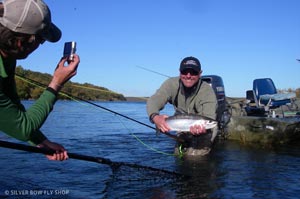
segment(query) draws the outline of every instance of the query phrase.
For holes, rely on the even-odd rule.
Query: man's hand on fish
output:
[[[204,126],[202,125],[193,125],[195,126],[191,126],[190,129],[190,133],[194,135],[197,135],[201,134],[206,133],[206,130]]]
[[[165,119],[169,117],[166,115],[156,115],[153,119],[153,121],[156,126],[161,132],[165,133],[171,130],[167,123],[166,124],[166,120]]]

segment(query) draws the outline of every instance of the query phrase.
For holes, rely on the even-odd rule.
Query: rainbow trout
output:
[[[196,125],[202,125],[207,129],[211,129],[217,126],[217,121],[204,116],[187,114],[178,114],[180,115],[171,116],[166,119],[166,123],[168,124],[172,131],[190,131],[190,127]]]

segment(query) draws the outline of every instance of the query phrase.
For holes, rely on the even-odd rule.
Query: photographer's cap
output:
[[[50,42],[57,42],[61,37],[61,33],[60,29],[51,22],[51,14],[49,9],[47,5],[41,0],[3,0],[2,4],[4,9],[3,16],[0,17],[0,23],[4,26],[13,31],[18,33],[31,34],[33,35],[36,34],[40,35],[42,38]]]
[[[200,72],[201,70],[201,65],[198,59],[194,57],[190,56],[191,57],[187,57],[182,60],[180,64],[180,70],[181,72],[186,69],[193,69],[195,71]]]

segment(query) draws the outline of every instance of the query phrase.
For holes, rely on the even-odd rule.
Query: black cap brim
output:
[[[52,23],[51,24],[49,28],[45,30],[40,33],[41,37],[47,41],[55,43],[53,42],[55,42],[59,41],[62,35],[61,31],[57,26]]]
[[[200,72],[201,68],[200,70],[200,67],[193,65],[189,64],[187,65],[182,65],[180,68],[180,72],[181,72],[187,69],[191,69],[197,72]]]

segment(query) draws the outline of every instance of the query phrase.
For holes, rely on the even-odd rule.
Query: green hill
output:
[[[31,71],[25,69],[20,66],[16,67],[16,77],[17,91],[21,99],[37,99],[46,87],[50,82],[52,78],[50,74]],[[68,96],[73,96],[86,100],[99,101],[126,101],[126,98],[121,94],[111,91],[106,88],[97,86],[87,83],[82,84],[69,81],[64,86],[61,93],[65,93],[69,95],[59,95],[59,99],[71,99]]]

